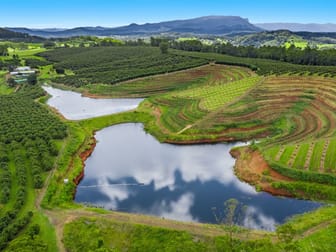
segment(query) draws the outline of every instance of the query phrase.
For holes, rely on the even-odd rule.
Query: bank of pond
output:
[[[274,230],[276,225],[284,222],[293,215],[304,213],[318,208],[322,204],[315,202],[274,196],[264,192],[257,192],[255,188],[246,183],[241,181],[235,176],[233,168],[235,161],[229,153],[232,148],[246,143],[190,145],[179,146],[160,142],[144,131],[142,123],[128,123],[111,126],[98,131],[95,136],[97,144],[92,154],[85,162],[84,177],[78,186],[75,198],[75,202],[98,206],[112,210],[153,215],[168,219],[209,223],[215,223],[225,218],[226,210],[224,203],[233,198],[239,201],[235,219],[236,223],[250,228],[270,230]],[[136,108],[143,99],[95,99],[84,97],[77,93],[49,87],[43,87],[52,96],[47,103],[58,110],[66,119],[77,120],[115,113]]]

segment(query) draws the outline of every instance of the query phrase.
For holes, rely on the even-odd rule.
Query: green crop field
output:
[[[280,157],[280,162],[284,164],[287,164],[295,148],[295,146],[286,146],[281,156]]]
[[[314,146],[314,147],[310,162],[309,169],[313,171],[318,171],[319,169],[321,164],[321,160],[324,146],[325,145],[325,141],[318,141]]]
[[[203,120],[208,115],[208,111],[212,111],[224,106],[235,99],[244,94],[244,92],[253,88],[260,79],[260,77],[247,77],[251,75],[251,73],[248,69],[232,66],[226,66],[214,65],[207,68],[212,69],[223,70],[219,73],[215,74],[210,74],[205,78],[199,79],[199,81],[182,90],[170,92],[170,93],[153,97],[149,99],[151,106],[156,106],[162,113],[160,120],[160,127],[173,133],[179,133],[178,135],[182,138],[196,135],[195,130],[198,129],[186,130],[182,135],[179,132],[188,126],[195,125]],[[203,134],[203,132],[199,130],[199,134]]]
[[[336,171],[336,154],[335,156],[336,150],[336,139],[332,139],[329,144],[327,151],[324,165],[326,170],[330,172],[335,173]]]
[[[89,84],[77,90],[84,92],[88,92],[92,94],[114,97],[146,97],[169,92],[175,90],[182,90],[188,87],[193,87],[206,84],[213,85],[219,82],[225,82],[237,80],[254,75],[254,73],[245,68],[211,64],[208,64],[203,66],[172,73],[153,76],[132,80],[126,82],[118,83],[117,85],[97,84]]]
[[[124,46],[120,47],[64,48],[45,52],[38,55],[45,57],[46,59],[55,63],[55,68],[69,69],[73,71],[76,75],[56,78],[55,81],[65,84],[78,87],[88,84],[94,84],[98,83],[105,84],[110,84],[135,78],[147,76],[162,73],[166,73],[198,66],[206,64],[208,60],[186,56],[170,54],[165,55],[161,54],[159,48],[147,47],[131,47]]]
[[[297,169],[303,169],[306,161],[307,155],[309,148],[309,144],[302,144],[299,149],[294,162],[293,167]]]
[[[265,59],[237,57],[233,56],[213,53],[191,52],[174,50],[173,53],[177,55],[180,55],[197,57],[211,61],[224,64],[230,64],[244,66],[249,67],[254,70],[261,75],[268,75],[272,74],[279,75],[283,74],[296,75],[300,76],[305,75],[312,76],[310,75],[324,76],[328,76],[332,77],[336,76],[336,66],[314,66],[293,64],[285,62]]]
[[[34,225],[38,225],[45,231],[40,235],[46,235],[46,232],[52,228],[48,227],[48,223],[34,207],[35,195],[35,188],[42,188],[48,171],[53,168],[53,160],[58,153],[58,149],[55,143],[65,137],[66,133],[66,127],[53,115],[40,105],[33,100],[43,94],[41,87],[26,87],[13,94],[0,95],[0,129],[1,133],[0,140],[0,172],[1,176],[0,183],[2,189],[0,195],[1,206],[0,215],[1,222],[0,229],[0,247],[2,251],[22,230],[26,230],[25,233]],[[43,241],[45,248],[49,241]],[[52,244],[54,237],[52,237],[50,249],[52,249]]]
[[[180,92],[175,96],[180,97],[184,97],[192,99],[201,99],[200,106],[201,108],[209,111],[218,109],[220,107],[236,99],[240,96],[244,94],[249,90],[255,86],[261,79],[260,77],[251,77],[249,78],[244,78],[244,79],[228,83],[224,83],[218,82],[214,85],[198,87],[199,88],[193,88]]]

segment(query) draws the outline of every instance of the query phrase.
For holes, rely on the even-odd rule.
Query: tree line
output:
[[[297,64],[310,65],[336,65],[336,49],[319,50],[308,46],[304,49],[298,48],[293,43],[290,47],[264,46],[258,48],[251,46],[235,46],[230,43],[219,43],[211,45],[205,45],[200,40],[193,39],[181,41],[171,40],[169,42],[170,47],[175,49],[188,51],[203,52],[210,52],[224,54],[233,56],[253,58],[270,59]],[[156,46],[158,39],[152,39],[150,44]]]

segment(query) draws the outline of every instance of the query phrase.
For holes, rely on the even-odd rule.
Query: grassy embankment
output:
[[[261,232],[251,232],[244,230],[235,233],[232,240],[228,234],[229,230],[224,226],[205,226],[179,230],[171,224],[173,228],[165,228],[127,222],[126,220],[110,219],[99,217],[82,217],[64,226],[64,243],[68,251],[87,251],[91,250],[102,251],[122,251],[126,249],[129,251],[158,251],[156,250],[165,251],[316,251],[321,248],[324,251],[332,251],[335,245],[334,237],[336,225],[335,218],[335,207],[328,207],[322,208],[314,212],[293,218],[278,231],[278,237],[271,233]],[[185,223],[185,228],[189,225]]]

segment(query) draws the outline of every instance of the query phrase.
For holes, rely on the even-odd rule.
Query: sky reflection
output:
[[[266,193],[259,193],[251,186],[237,179],[233,171],[234,159],[229,155],[229,150],[238,144],[224,144],[181,146],[160,143],[150,135],[145,133],[141,124],[123,124],[106,128],[96,133],[97,145],[91,157],[86,161],[85,176],[78,188],[76,196],[76,202],[89,202],[109,209],[155,215],[170,219],[216,223],[212,208],[223,209],[225,201],[231,198],[235,198],[247,208],[246,214],[242,222],[244,226],[261,229],[273,230],[276,224],[284,221],[287,217],[316,208],[320,205],[313,202],[274,197]]]
[[[48,105],[55,108],[66,118],[72,120],[78,120],[91,118],[106,115],[117,113],[130,110],[135,109],[143,99],[96,99],[84,97],[79,93],[70,91],[66,91],[58,89],[48,86],[43,86],[43,89],[47,92],[52,96],[47,102]]]

